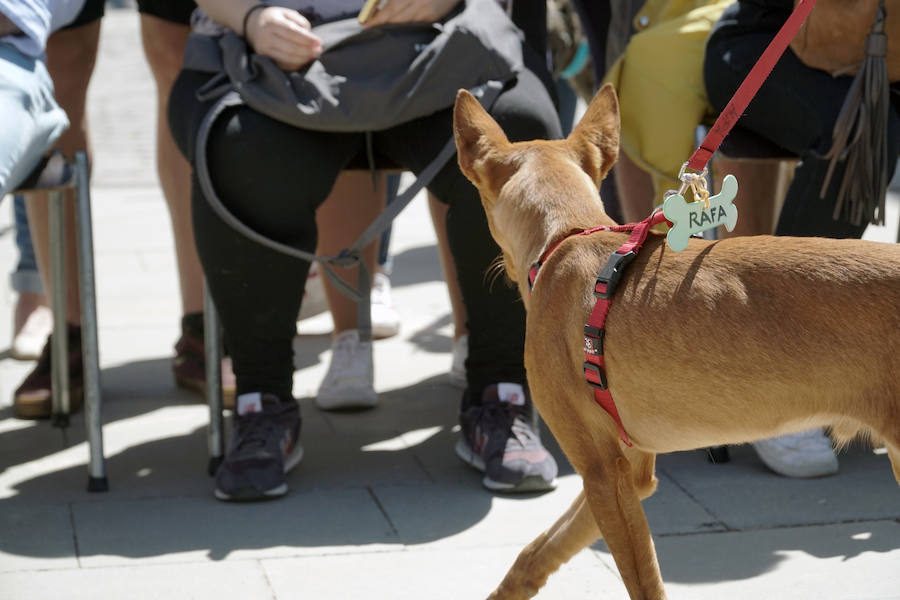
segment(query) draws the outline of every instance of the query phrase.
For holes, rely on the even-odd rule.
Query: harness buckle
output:
[[[583,364],[583,369],[585,378],[588,384],[596,389],[607,390],[607,381],[604,370],[600,366],[590,362],[585,361]],[[591,380],[587,375],[589,371],[594,373],[597,377],[598,381],[596,382]]]
[[[603,355],[603,342],[605,334],[605,329],[596,327],[586,324],[584,327],[584,350],[586,354],[590,354],[595,356],[599,356]]]
[[[607,300],[612,297],[626,266],[635,258],[636,252],[632,250],[622,254],[616,251],[611,254],[607,262],[599,273],[596,279],[594,289],[595,298]],[[601,291],[597,289],[600,283],[605,284],[605,290]]]

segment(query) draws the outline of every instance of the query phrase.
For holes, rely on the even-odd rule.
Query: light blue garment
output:
[[[23,35],[5,36],[0,41],[11,44],[28,56],[37,57],[44,55],[47,38],[54,31],[73,21],[83,6],[85,0],[0,0],[0,11],[22,31]]]
[[[41,59],[25,55],[18,48],[0,41],[0,134],[0,198],[17,187],[38,163],[41,157],[45,153],[68,126],[68,119],[54,99],[53,85],[44,63]]]
[[[44,293],[43,284],[39,273],[27,218],[24,195],[17,195],[13,196],[15,224],[16,231],[15,240],[19,253],[19,260],[14,271],[10,275],[10,287],[16,292]]]

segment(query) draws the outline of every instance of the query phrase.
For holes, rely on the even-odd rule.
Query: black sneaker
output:
[[[481,404],[472,404],[468,389],[464,394],[460,417],[462,434],[455,447],[457,455],[468,464],[485,473],[482,484],[490,490],[506,492],[526,492],[550,490],[554,488],[557,471],[557,465],[554,459],[542,445],[534,423],[534,416],[531,400],[521,385],[512,383],[492,384],[483,390]]]
[[[303,452],[298,440],[301,421],[297,401],[283,402],[273,394],[241,394],[236,400],[236,409],[233,432],[226,455],[216,474],[215,497],[221,500],[232,501],[248,501],[279,497],[287,492],[285,474],[300,462]]]

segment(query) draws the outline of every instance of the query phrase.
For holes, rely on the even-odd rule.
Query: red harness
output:
[[[543,253],[538,262],[534,263],[529,271],[529,284],[532,288],[541,266],[561,243],[572,237],[587,235],[600,231],[631,232],[628,240],[617,250],[611,254],[607,262],[596,278],[594,286],[595,303],[587,323],[584,327],[584,341],[585,361],[583,365],[584,376],[587,382],[594,390],[594,399],[616,422],[621,440],[628,446],[632,444],[626,432],[607,384],[603,351],[604,326],[614,292],[626,266],[631,262],[645,242],[651,227],[666,220],[661,210],[657,210],[647,218],[637,223],[613,226],[600,226],[572,234],[556,242]]]

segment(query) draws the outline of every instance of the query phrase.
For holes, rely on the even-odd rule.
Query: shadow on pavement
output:
[[[453,451],[459,391],[436,377],[381,394],[381,404],[375,411],[336,414],[317,411],[309,398],[302,399],[304,460],[287,478],[292,491],[283,499],[264,503],[230,504],[216,501],[212,496],[213,480],[206,475],[206,408],[189,398],[159,402],[149,396],[137,399],[109,398],[105,432],[108,448],[107,467],[111,488],[106,494],[84,493],[85,467],[81,455],[62,463],[72,465],[49,472],[44,464],[14,485],[15,496],[0,500],[0,552],[31,557],[62,557],[77,554],[81,561],[103,556],[145,558],[199,551],[214,561],[247,550],[279,549],[277,554],[330,552],[335,547],[425,543],[460,534],[486,518],[494,497],[480,486],[481,475],[459,461]],[[18,462],[32,461],[58,451],[58,447],[48,451],[30,428],[3,434],[3,447],[22,446],[24,452],[15,457]],[[125,365],[104,377],[114,391],[121,376],[161,376],[167,360]],[[33,527],[38,523],[64,523],[73,531],[49,533],[44,543],[36,539],[48,525]],[[151,427],[157,437],[131,445],[121,438]],[[83,440],[82,419],[73,422],[70,445]],[[84,451],[84,445],[64,452]],[[565,471],[568,465],[556,450]]]

